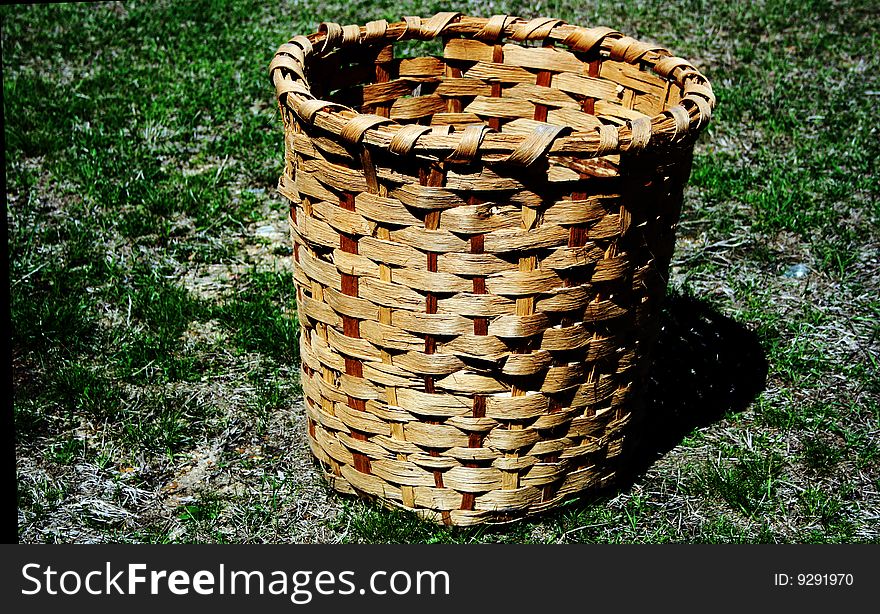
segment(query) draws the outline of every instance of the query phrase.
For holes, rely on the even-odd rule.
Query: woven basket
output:
[[[694,139],[710,118],[714,97],[709,82],[686,61],[607,28],[580,28],[555,19],[479,18],[443,12],[431,18],[344,26],[323,22],[315,35],[295,37],[280,47],[270,66],[286,134],[286,164],[278,189],[290,200],[303,383],[310,447],[334,488],[416,511],[434,520],[456,525],[508,521],[552,508],[571,496],[610,482],[633,443],[648,353],[657,333],[658,303],[664,293],[684,184],[688,178]],[[394,58],[395,42],[442,38],[443,57]]]

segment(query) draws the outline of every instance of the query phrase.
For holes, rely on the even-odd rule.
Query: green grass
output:
[[[240,350],[260,352],[281,362],[291,363],[296,357],[298,342],[298,325],[290,311],[295,307],[292,275],[287,272],[265,271],[253,271],[240,286],[239,292],[214,310],[214,316],[230,330],[231,340]]]
[[[443,2],[268,2],[250,0],[20,5],[1,7],[15,422],[19,463],[20,536],[23,541],[320,541],[455,543],[876,542],[880,483],[880,304],[877,94],[880,89],[880,19],[871,0],[626,2],[464,2],[464,12],[554,16],[585,25],[609,25],[633,36],[659,42],[697,64],[712,80],[719,106],[696,150],[670,283],[676,295],[696,298],[755,338],[769,367],[763,392],[753,403],[711,421],[684,422],[671,447],[630,485],[567,505],[547,516],[501,527],[454,529],[426,524],[413,516],[335,495],[321,483],[305,449],[303,409],[298,403],[296,306],[287,238],[257,236],[256,228],[275,224],[283,230],[287,204],[273,191],[283,163],[281,127],[265,70],[276,48],[293,34],[312,32],[321,20],[355,23],[447,10]],[[130,512],[106,517],[78,505],[96,499]],[[410,42],[404,53],[436,52],[437,44]],[[784,277],[794,263],[809,267],[804,279]]]
[[[71,418],[83,414],[90,417],[96,417],[115,418],[119,411],[120,394],[118,389],[107,376],[86,367],[79,363],[69,363],[51,375],[49,380],[50,388],[48,392],[60,406],[67,409],[70,413]]]
[[[778,483],[785,464],[781,456],[777,454],[771,454],[766,456],[737,454],[738,460],[734,463],[709,463],[697,476],[698,492],[707,492],[722,499],[728,504],[748,516],[754,516],[766,508],[773,501]]]
[[[833,470],[842,459],[845,451],[833,443],[817,438],[812,438],[803,441],[803,460],[806,465],[812,469],[825,472]]]

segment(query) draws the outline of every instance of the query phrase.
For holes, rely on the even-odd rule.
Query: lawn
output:
[[[880,151],[880,15],[874,1],[471,2],[335,1],[178,0],[149,2],[2,6],[3,90],[19,533],[21,542],[880,542],[880,188],[877,161]],[[444,8],[479,15],[555,16],[580,25],[607,25],[640,39],[658,42],[694,63],[713,82],[719,108],[699,141],[683,209],[658,355],[648,393],[655,432],[628,480],[611,489],[536,519],[499,527],[452,530],[336,494],[323,483],[308,454],[298,377],[297,334],[286,202],[274,191],[283,163],[283,132],[266,70],[277,46],[295,34],[311,33],[322,20],[362,24],[372,19],[431,14]]]

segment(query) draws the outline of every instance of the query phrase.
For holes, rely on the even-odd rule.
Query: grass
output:
[[[747,455],[740,452],[734,456],[738,459],[735,463],[708,463],[704,469],[697,474],[697,493],[707,493],[722,500],[735,509],[750,517],[754,516],[763,510],[774,500],[780,475],[784,467],[784,462],[780,454],[760,455]]]
[[[238,293],[215,309],[214,316],[231,330],[231,340],[240,350],[260,352],[281,362],[289,362],[296,359],[295,349],[299,336],[297,324],[291,315],[290,306],[294,305],[293,290],[293,278],[290,272],[255,270],[247,278],[246,283],[241,285]]]
[[[281,129],[265,70],[278,44],[326,19],[346,23],[437,12],[443,4],[418,1],[260,3],[254,0],[159,1],[2,6],[8,238],[21,541],[214,542],[634,543],[877,542],[880,480],[880,368],[880,256],[877,115],[880,19],[870,0],[732,2],[466,2],[468,14],[553,15],[575,23],[612,26],[638,38],[657,41],[697,64],[712,79],[720,106],[696,150],[672,270],[668,347],[699,357],[692,372],[658,364],[683,381],[661,405],[676,420],[664,443],[631,483],[534,520],[503,526],[456,530],[424,524],[411,516],[333,494],[320,480],[305,445],[298,379],[297,329],[284,201],[273,190],[283,164]],[[744,396],[733,387],[761,360],[767,366],[760,391]],[[712,317],[688,321],[680,308],[693,296]],[[785,276],[793,264],[807,267],[805,277]],[[415,42],[405,51],[426,52]]]

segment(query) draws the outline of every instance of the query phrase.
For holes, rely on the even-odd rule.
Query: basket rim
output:
[[[428,19],[410,16],[391,24],[384,20],[372,21],[363,26],[321,22],[316,33],[295,36],[279,47],[269,66],[269,75],[281,108],[291,111],[304,123],[330,132],[352,146],[360,143],[402,155],[412,154],[440,160],[471,161],[478,155],[482,162],[529,166],[548,156],[559,156],[588,158],[647,150],[696,138],[709,121],[717,102],[709,80],[687,60],[672,55],[667,49],[642,42],[608,27],[587,28],[568,24],[562,20],[542,17],[529,20],[507,15],[495,15],[490,18],[472,17],[456,12],[441,12]],[[311,93],[304,70],[311,56],[321,57],[339,49],[365,44],[392,43],[405,40],[427,40],[444,36],[465,35],[472,39],[489,43],[543,41],[566,46],[570,52],[584,53],[598,49],[604,58],[648,67],[656,74],[682,88],[683,96],[678,104],[651,117],[628,120],[621,126],[603,124],[595,130],[579,132],[548,124],[527,135],[512,135],[481,127],[477,140],[469,130],[452,133],[427,126],[397,123],[389,118],[360,112],[335,102],[318,99]]]

